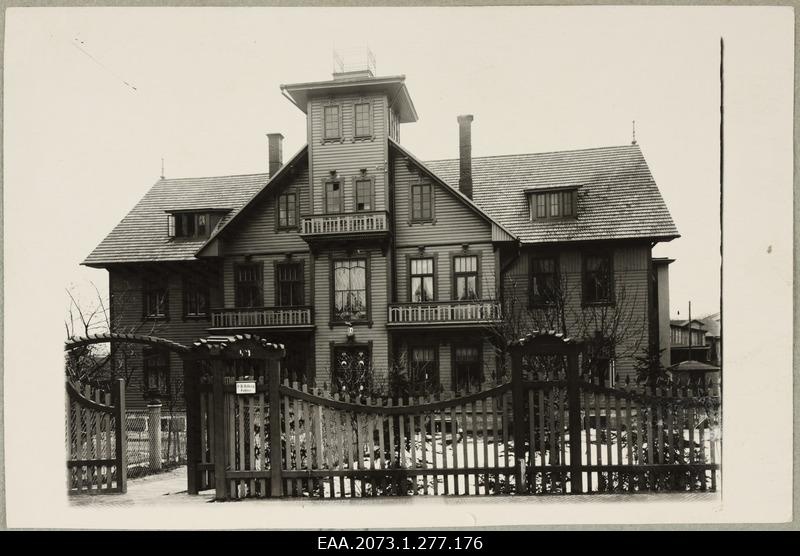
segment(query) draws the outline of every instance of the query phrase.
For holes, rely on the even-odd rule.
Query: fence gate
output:
[[[632,388],[608,388],[579,371],[582,345],[550,332],[527,336],[511,345],[512,375],[506,382],[482,385],[477,391],[421,397],[377,398],[324,391],[316,386],[281,380],[280,361],[284,348],[252,337],[214,337],[197,342],[191,356],[195,361],[187,385],[189,492],[215,488],[217,500],[282,496],[326,498],[421,495],[575,494],[664,490],[713,490],[717,487],[718,395],[708,387]]]
[[[112,383],[112,391],[110,392],[88,385],[82,385],[66,379],[66,414],[67,482],[69,494],[92,494],[125,493],[127,488],[126,438],[124,432],[125,401],[124,380],[118,379]]]

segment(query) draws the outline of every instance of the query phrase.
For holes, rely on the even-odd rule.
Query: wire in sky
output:
[[[81,52],[87,56],[98,65],[118,79],[125,85],[134,91],[138,90],[136,86],[126,80],[107,66],[101,62],[90,53],[82,46],[86,43],[76,37],[71,44]]]

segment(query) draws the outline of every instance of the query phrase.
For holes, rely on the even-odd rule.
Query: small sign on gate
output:
[[[256,381],[236,381],[236,394],[256,394]]]

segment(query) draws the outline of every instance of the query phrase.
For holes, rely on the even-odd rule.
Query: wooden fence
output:
[[[519,352],[510,381],[488,385],[475,392],[398,399],[354,397],[280,379],[277,362],[252,376],[225,376],[222,367],[198,380],[198,403],[195,409],[198,445],[190,450],[190,492],[215,487],[218,499],[285,496],[331,498],[406,495],[577,494],[620,492],[716,490],[718,481],[719,395],[715,385],[609,388],[578,372],[576,351],[565,350],[563,364],[541,374],[525,367]],[[255,381],[255,393],[236,394],[236,381]]]
[[[127,489],[127,469],[126,454],[124,381],[120,379],[113,382],[111,393],[88,385],[78,385],[66,379],[66,439],[67,461],[67,485],[69,494],[92,494],[125,493]]]

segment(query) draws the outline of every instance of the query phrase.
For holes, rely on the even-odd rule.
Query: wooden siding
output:
[[[262,296],[264,306],[275,306],[275,274],[274,269],[276,264],[284,262],[297,262],[303,265],[303,305],[311,305],[311,271],[310,254],[307,252],[307,247],[304,242],[302,247],[306,248],[305,252],[293,252],[291,259],[288,259],[285,253],[278,252],[270,254],[258,255],[252,255],[247,262],[244,255],[224,257],[223,269],[224,297],[223,303],[225,308],[231,308],[236,307],[234,267],[238,263],[262,264]]]
[[[242,221],[234,224],[235,228],[225,232],[224,255],[238,255],[280,251],[295,252],[308,250],[307,244],[300,238],[299,233],[300,222],[298,217],[298,230],[277,230],[277,196],[273,194],[248,209],[248,213]],[[294,192],[298,195],[299,205],[298,216],[310,212],[309,178],[308,168],[303,168],[289,184],[279,190],[278,195],[287,192]]]
[[[605,248],[613,253],[613,266],[617,314],[622,315],[632,331],[621,334],[622,340],[617,349],[616,370],[618,379],[635,378],[635,354],[643,352],[647,347],[649,325],[648,296],[648,260],[650,249],[648,244],[626,244],[614,247],[609,243]],[[524,247],[521,254],[503,276],[504,302],[509,319],[512,311],[530,326],[528,289],[529,277],[529,262],[532,256],[556,256],[559,261],[559,269],[565,289],[565,315],[567,323],[567,334],[580,335],[582,317],[588,317],[592,311],[603,311],[599,308],[594,309],[582,306],[582,259],[584,251],[578,248],[562,247]]]
[[[413,346],[428,345],[435,345],[438,353],[438,363],[439,383],[445,391],[449,391],[453,385],[453,366],[452,362],[454,345],[481,345],[483,365],[482,369],[485,381],[492,381],[496,379],[497,365],[497,350],[493,344],[479,333],[451,332],[449,337],[446,333],[438,332],[439,333],[416,334],[412,333],[397,336],[395,340],[394,353],[395,361],[410,361],[409,347]]]
[[[411,170],[403,157],[398,154],[393,159],[394,174],[395,208],[394,215],[396,242],[399,247],[419,245],[444,244],[453,243],[455,237],[459,245],[465,243],[490,243],[492,239],[492,225],[482,218],[442,186]],[[431,183],[433,188],[433,221],[424,223],[411,223],[411,186],[418,183]]]
[[[439,301],[448,301],[453,299],[453,265],[452,260],[453,256],[470,255],[477,255],[479,262],[479,294],[482,299],[496,299],[498,286],[496,277],[494,250],[490,243],[470,244],[466,253],[462,248],[462,244],[437,245],[426,248],[422,254],[416,247],[405,247],[397,249],[397,271],[395,279],[397,290],[397,299],[399,303],[411,302],[409,294],[409,260],[413,258],[422,258],[429,257],[434,259],[435,263],[434,291],[435,299]]]
[[[365,177],[374,179],[374,190],[375,210],[386,210],[388,202],[386,167],[388,145],[386,128],[388,121],[385,114],[387,102],[385,95],[368,95],[364,96],[351,95],[327,99],[314,99],[309,102],[308,116],[309,138],[313,190],[311,211],[315,214],[324,213],[324,182],[331,178],[331,172],[335,171],[337,176],[342,182],[343,204],[343,212],[355,212],[354,181],[362,176],[361,170],[366,169]],[[323,141],[323,107],[330,104],[340,106],[343,136],[341,141]],[[372,105],[373,137],[366,139],[354,139],[354,105],[360,102],[368,102]]]
[[[192,273],[193,264],[177,266],[173,264],[168,267],[168,320],[144,320],[143,315],[142,281],[135,266],[125,270],[117,269],[109,269],[109,290],[114,298],[112,311],[114,324],[113,331],[154,335],[187,345],[197,339],[208,335],[207,330],[211,319],[187,319],[183,317],[183,280],[179,270]],[[135,355],[129,362],[134,370],[126,389],[127,407],[134,409],[145,408],[147,403],[144,397],[144,382],[142,362],[142,346],[135,346]],[[182,385],[183,381],[183,363],[178,355],[170,353],[169,362],[172,399],[177,409],[184,406]],[[219,298],[218,288],[211,287],[211,305]],[[164,398],[163,402],[165,409],[170,402]]]
[[[372,361],[376,380],[385,380],[389,367],[388,336],[386,327],[388,296],[386,286],[389,258],[385,256],[377,249],[365,250],[361,253],[353,253],[351,257],[367,257],[369,266],[368,299],[372,325],[360,323],[354,325],[355,337],[353,341],[357,344],[372,342]],[[317,381],[330,383],[330,343],[341,344],[347,343],[347,327],[341,324],[331,325],[332,261],[337,258],[344,258],[348,256],[344,250],[332,250],[316,256],[315,269],[315,320],[316,328],[315,341],[316,345]]]

